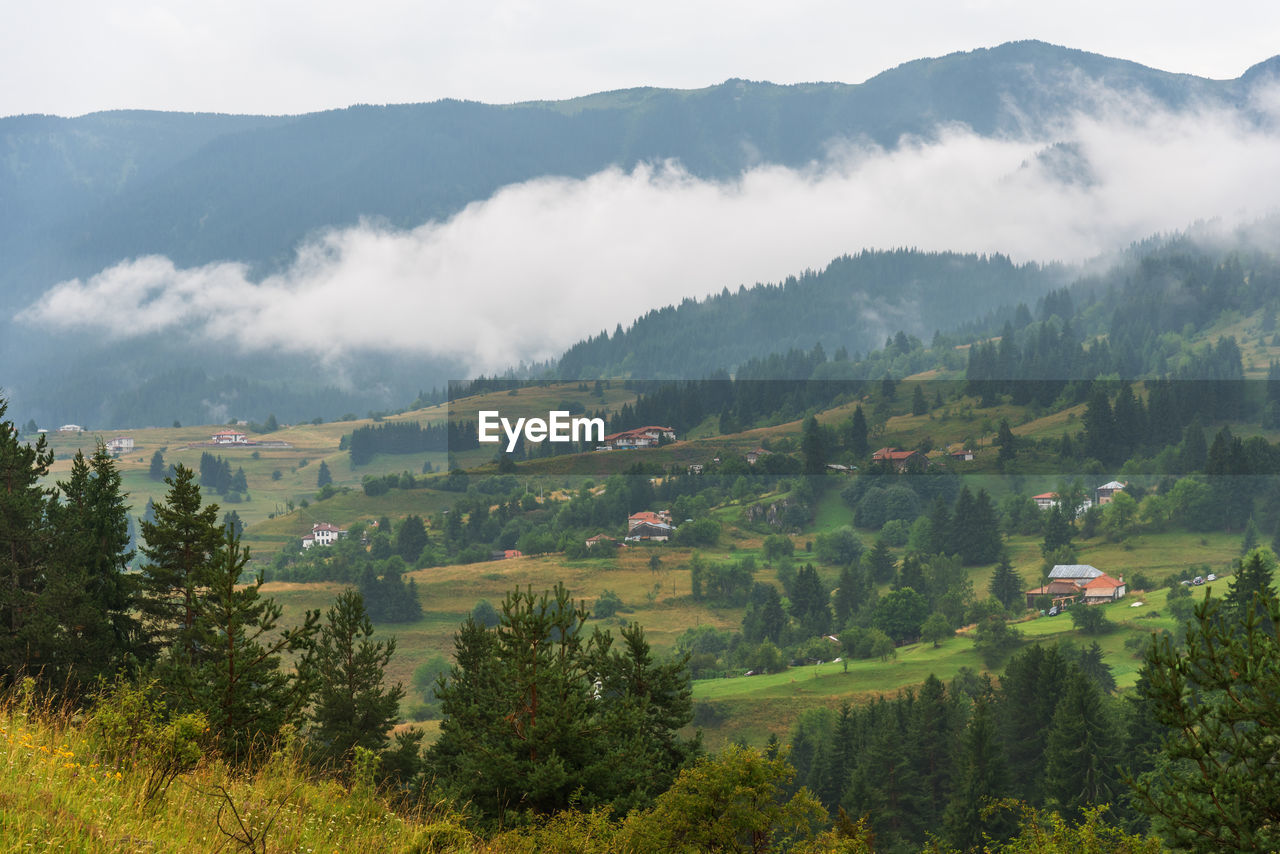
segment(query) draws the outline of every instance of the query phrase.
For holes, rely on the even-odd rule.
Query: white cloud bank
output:
[[[157,255],[124,261],[86,280],[62,281],[19,317],[52,329],[98,331],[117,338],[176,329],[249,351],[275,349],[333,357],[354,349],[458,356],[475,370],[496,370],[521,360],[551,357],[575,341],[662,305],[759,281],[774,281],[864,247],[1003,252],[1019,260],[1079,260],[1150,235],[1214,217],[1231,226],[1273,210],[1280,181],[1280,136],[1221,110],[1171,115],[1128,105],[1116,108],[1108,120],[1080,119],[1054,139],[1075,141],[1092,172],[1092,184],[1059,182],[1038,166],[1034,156],[1051,140],[993,140],[954,128],[930,143],[907,141],[893,151],[834,144],[826,161],[800,171],[765,164],[725,184],[696,179],[673,163],[603,172],[582,180],[537,180],[510,186],[445,221],[402,232],[368,225],[331,231],[300,247],[285,272],[252,281],[244,264],[229,262],[184,269]]]

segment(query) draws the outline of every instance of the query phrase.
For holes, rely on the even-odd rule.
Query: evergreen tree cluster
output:
[[[247,481],[243,467],[238,467],[233,474],[229,461],[220,455],[214,455],[208,452],[202,452],[199,466],[199,486],[223,496],[233,493],[244,496],[248,491]]]
[[[340,442],[340,446],[349,452],[353,466],[365,465],[378,453],[403,454],[470,450],[479,447],[476,422],[451,420],[446,423],[432,423],[424,427],[417,421],[385,422],[357,428]]]
[[[808,786],[832,813],[843,808],[851,816],[866,816],[876,837],[878,851],[918,850],[932,833],[964,851],[982,842],[984,833],[998,839],[1011,833],[1017,817],[1001,810],[987,811],[989,801],[1012,797],[1077,818],[1089,807],[1104,804],[1132,819],[1136,814],[1126,804],[1121,770],[1126,761],[1123,703],[1110,697],[1071,657],[1055,648],[1035,646],[1013,656],[996,686],[968,671],[947,686],[931,674],[921,687],[861,706],[805,714],[793,732],[791,756],[799,782]]]

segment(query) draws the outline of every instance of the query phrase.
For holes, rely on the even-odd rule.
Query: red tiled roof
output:
[[[908,450],[902,450],[894,448],[883,448],[876,451],[873,455],[874,460],[902,461],[918,454],[918,451]]]
[[[1124,583],[1116,580],[1104,574],[1089,581],[1085,586],[1085,590],[1100,589],[1112,589],[1124,586]]]
[[[1056,500],[1058,497],[1057,493],[1053,492],[1048,492],[1033,496],[1033,500],[1044,499],[1052,499]]]

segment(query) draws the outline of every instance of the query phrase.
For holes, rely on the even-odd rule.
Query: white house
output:
[[[224,430],[216,433],[211,437],[212,443],[220,445],[247,444],[247,435],[243,432],[235,430]]]
[[[57,432],[62,433],[76,433],[85,432],[85,428],[82,426],[74,424],[67,424],[59,427]]]
[[[1059,505],[1060,501],[1058,494],[1054,492],[1048,492],[1031,497],[1039,509],[1043,511]],[[1091,498],[1085,498],[1083,501],[1076,509],[1075,515],[1077,518],[1094,505]]]
[[[654,447],[660,444],[663,439],[674,441],[676,435],[673,428],[661,426],[645,426],[617,433],[604,437],[597,450],[632,449]]]
[[[124,436],[120,436],[108,440],[105,444],[107,451],[114,454],[124,454],[133,452],[135,447],[135,441],[132,437]]]
[[[346,531],[328,523],[315,523],[312,529],[312,533],[302,537],[302,543],[304,550],[313,546],[330,546],[340,538],[346,535]]]

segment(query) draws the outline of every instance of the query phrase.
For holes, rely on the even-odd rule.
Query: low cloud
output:
[[[1270,130],[1279,98],[1259,99],[1250,118],[1223,109],[1166,114],[1131,103],[1117,105],[1105,118],[1079,118],[1048,139],[990,139],[961,128],[945,129],[929,141],[905,140],[892,151],[848,142],[833,144],[826,159],[800,170],[762,164],[730,182],[702,181],[673,162],[602,172],[582,180],[542,179],[511,186],[447,219],[402,232],[370,224],[330,231],[301,246],[285,271],[255,280],[245,264],[228,262],[181,269],[158,255],[126,260],[90,278],[59,283],[20,315],[22,321],[53,329],[94,331],[116,337],[177,330],[249,351],[272,349],[334,357],[352,351],[414,352],[459,358],[476,370],[497,370],[520,360],[553,357],[574,341],[669,303],[760,281],[777,281],[863,247],[1002,252],[1019,261],[1082,260],[1156,233],[1214,218],[1229,228],[1269,212],[1275,201],[1266,188],[1280,184],[1280,139]],[[1041,155],[1056,142],[1068,142],[1069,157]]]

